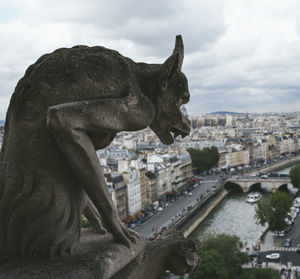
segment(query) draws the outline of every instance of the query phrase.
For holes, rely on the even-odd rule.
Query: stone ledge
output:
[[[181,233],[177,231],[172,231],[163,238],[153,241],[142,241],[141,247],[137,247],[138,255],[134,256],[128,248],[123,245],[115,243],[110,235],[99,235],[87,230],[82,234],[80,243],[71,256],[56,258],[49,260],[39,260],[28,262],[20,262],[16,261],[3,264],[0,267],[0,279],[13,279],[17,278],[26,279],[32,278],[47,279],[53,278],[58,279],[68,278],[77,279],[93,279],[97,278],[106,279],[137,279],[141,278],[148,279],[155,279],[166,270],[170,270],[179,275],[192,271],[199,263],[199,258],[195,252],[199,247],[197,241],[185,239]]]

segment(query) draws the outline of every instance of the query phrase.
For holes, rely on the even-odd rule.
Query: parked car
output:
[[[129,224],[129,226],[130,229],[135,229],[136,227],[137,226],[133,223]]]
[[[293,206],[297,208],[299,208],[300,206],[300,197],[296,197],[293,202]]]
[[[299,213],[300,210],[298,210],[300,209],[294,206],[292,206],[290,210],[291,213],[297,213],[295,214]]]
[[[188,193],[189,196],[193,196],[193,193],[191,192]]]
[[[158,211],[163,211],[163,208],[162,207],[158,207],[157,210]]]
[[[292,242],[291,243],[291,239],[288,238],[285,240],[284,247],[290,247]]]
[[[294,200],[294,202],[300,203],[300,197],[296,197]]]
[[[276,260],[280,259],[280,254],[278,253],[273,253],[266,255],[266,259],[271,260]]]

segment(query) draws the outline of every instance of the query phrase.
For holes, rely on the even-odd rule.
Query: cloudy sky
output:
[[[185,45],[185,57],[183,70],[189,81],[191,100],[187,108],[190,115],[222,110],[245,112],[293,111],[300,110],[300,0],[225,0],[153,0],[149,1],[131,0],[0,0],[0,119],[4,119],[10,97],[18,80],[23,76],[26,68],[37,60],[42,54],[50,52],[58,48],[82,44],[91,46],[100,45],[118,50],[122,54],[134,60],[161,64],[172,52],[176,34],[182,34]]]

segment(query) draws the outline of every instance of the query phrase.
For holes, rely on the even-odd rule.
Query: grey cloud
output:
[[[7,103],[18,79],[22,77],[27,67],[43,54],[61,47],[69,47],[77,44],[100,45],[118,50],[122,54],[135,60],[156,63],[163,62],[173,50],[175,35],[182,33],[185,45],[185,56],[183,70],[188,78],[191,95],[191,102],[187,107],[193,114],[215,110],[248,110],[279,109],[285,106],[286,110],[299,104],[300,71],[299,32],[300,5],[297,0],[292,0],[284,3],[279,0],[273,0],[271,7],[266,8],[262,1],[208,0],[191,0],[187,1],[175,0],[158,1],[122,0],[85,0],[67,0],[63,1],[53,0],[32,1],[18,0],[10,0],[8,7],[13,15],[0,22],[0,50],[1,54],[0,67],[0,115],[4,115],[3,103]],[[285,98],[281,103],[280,98]]]
[[[218,0],[213,2],[205,0],[196,1],[192,0],[184,2],[179,0],[169,1],[145,1],[133,0],[119,1],[115,0],[107,1],[96,1],[92,0],[82,1],[52,1],[46,0],[38,2],[38,5],[33,8],[29,6],[24,13],[23,17],[25,21],[38,21],[42,23],[49,22],[62,22],[81,23],[92,29],[99,29],[99,36],[107,40],[114,39],[124,39],[132,41],[133,43],[141,46],[145,51],[145,55],[151,55],[164,56],[170,52],[169,47],[169,40],[178,34],[182,34],[187,45],[186,50],[187,53],[199,50],[202,47],[217,40],[225,31],[222,2]]]

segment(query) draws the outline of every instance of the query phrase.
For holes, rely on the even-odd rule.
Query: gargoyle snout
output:
[[[184,104],[188,103],[190,99],[190,95],[188,91],[186,91],[182,97],[183,103]]]

